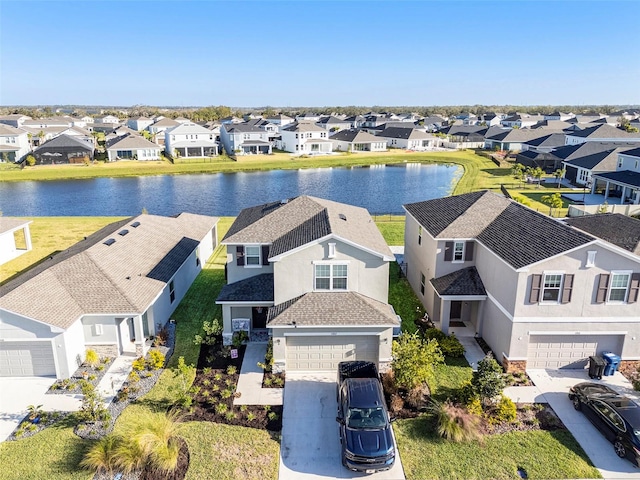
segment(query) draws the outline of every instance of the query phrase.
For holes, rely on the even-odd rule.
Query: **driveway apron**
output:
[[[283,424],[279,476],[279,480],[290,480],[350,478],[359,478],[364,477],[374,480],[405,480],[399,454],[396,447],[396,462],[391,470],[368,475],[352,472],[343,467],[341,461],[341,450],[337,423],[335,419],[337,414],[336,387],[336,373],[287,373],[284,396]]]

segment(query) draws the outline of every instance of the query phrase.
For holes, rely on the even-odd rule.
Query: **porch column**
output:
[[[605,188],[605,192],[604,199],[606,202],[608,197],[609,191],[609,182],[608,180],[604,183],[606,184]]]
[[[448,331],[450,322],[450,315],[451,301],[449,300],[441,299],[440,317],[441,327],[442,332],[448,335]]]
[[[594,178],[593,177],[590,181],[591,187],[590,193],[593,194],[595,194],[596,190],[596,186],[597,180]],[[589,180],[588,179],[587,184],[589,184]]]
[[[133,318],[134,332],[135,337],[135,341],[136,355],[144,356],[146,353],[146,348],[142,322],[142,315],[138,315]]]
[[[204,147],[200,147],[201,153],[201,157],[204,157],[205,156],[204,151]]]
[[[32,250],[32,244],[30,234],[30,230],[29,225],[26,225],[23,229],[23,234],[25,238],[26,248],[27,252],[28,251]]]
[[[624,204],[625,202],[625,198],[627,187],[625,186],[622,187],[622,192],[621,197],[620,204]]]
[[[483,324],[484,310],[482,301],[478,301],[477,303],[476,318],[476,336],[482,336],[483,326]]]

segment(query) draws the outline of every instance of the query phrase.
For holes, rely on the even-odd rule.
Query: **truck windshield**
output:
[[[374,407],[372,408],[352,408],[348,410],[347,424],[349,428],[360,429],[374,429],[386,427],[387,420],[383,407]]]

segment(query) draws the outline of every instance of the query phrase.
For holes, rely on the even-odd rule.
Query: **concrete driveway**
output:
[[[283,423],[279,475],[279,480],[289,480],[351,478],[365,477],[374,480],[405,480],[399,454],[396,447],[396,462],[391,470],[368,475],[351,472],[342,466],[338,425],[335,419],[337,414],[336,389],[336,375],[331,373],[307,373],[303,374],[287,373],[284,395]]]
[[[56,379],[52,377],[5,377],[0,379],[0,442],[4,442],[25,416],[29,405],[41,405],[44,411],[73,411],[79,409],[82,395],[72,395],[58,394],[44,395]]]
[[[597,383],[603,383],[617,391],[638,401],[639,397],[625,377],[618,372],[613,376],[607,376],[599,380],[593,380],[588,377],[587,370],[527,370],[528,375],[564,424],[576,439],[605,479],[640,479],[640,470],[629,461],[618,457],[615,453],[612,444],[596,429],[582,412],[576,411],[568,397],[569,388],[575,384],[587,381]]]

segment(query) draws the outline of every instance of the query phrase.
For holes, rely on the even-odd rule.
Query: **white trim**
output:
[[[370,324],[356,325],[352,324],[346,325],[292,325],[271,325],[267,324],[267,328],[305,329],[330,328],[336,329],[349,328],[365,328],[386,329],[400,326],[399,322],[398,324],[378,324],[374,325]],[[381,332],[375,333],[358,331],[353,333],[346,333],[320,332],[311,334],[309,333],[301,333],[299,334],[293,333],[293,335],[357,335],[378,334]],[[285,335],[290,335],[291,333],[285,333]]]
[[[438,297],[444,300],[453,301],[481,301],[487,299],[487,295],[444,295],[440,296],[436,290]]]
[[[335,259],[337,260],[316,260],[312,261],[313,266],[314,265],[332,265],[347,264],[351,264],[351,260],[346,259],[346,260]]]
[[[45,325],[51,329],[52,333],[64,333],[67,329],[39,320],[24,315],[5,308],[0,308],[0,311],[5,311],[12,314],[36,323],[40,324]],[[83,315],[81,315],[72,322],[70,326],[77,322],[77,321],[82,319]]]
[[[531,331],[527,332],[529,336],[536,335],[570,335],[575,336],[612,335],[627,335],[629,331],[548,331],[544,330],[542,331]]]
[[[502,313],[512,322],[514,322],[514,316],[506,310],[506,308],[501,305],[497,300],[496,298],[492,296],[489,292],[487,292],[487,296],[489,300],[491,300],[492,303],[497,306]]]
[[[221,305],[235,305],[258,306],[273,306],[276,304],[272,301],[251,301],[253,302],[245,301],[217,301],[214,303]]]
[[[55,339],[55,337],[50,337],[46,338],[0,338],[0,344],[15,343],[19,343],[40,342],[49,342],[51,345]]]
[[[119,346],[119,345],[118,341],[114,342],[105,341],[103,342],[84,342],[85,345],[114,345]]]
[[[594,240],[573,248],[569,250],[564,251],[552,256],[547,257],[541,260],[527,265],[515,270],[518,272],[528,272],[531,267],[541,264],[545,262],[574,252],[589,246],[597,244],[599,240],[595,239]]]
[[[565,271],[552,271],[542,271],[542,280],[540,290],[540,298],[538,303],[541,305],[557,305],[561,304],[562,295],[565,281]],[[560,276],[560,282],[557,288],[558,291],[558,296],[556,300],[544,300],[544,294],[545,288],[549,290],[555,290],[556,287],[549,287],[545,287],[546,278],[548,276]]]
[[[609,272],[611,276],[607,290],[607,296],[605,304],[608,305],[624,305],[628,303],[629,297],[629,293],[633,272],[634,271],[628,270],[613,270]],[[610,301],[610,295],[612,290],[613,276],[617,275],[621,276],[626,275],[628,276],[627,284],[625,288],[624,300],[618,300]],[[616,287],[615,288],[620,291],[621,287]]]
[[[380,336],[381,332],[321,332],[312,334],[304,333],[294,333],[292,332],[288,333],[284,332],[284,337],[326,337],[357,336]]]
[[[600,323],[598,324],[607,323],[640,323],[640,317],[619,317],[615,316],[611,317],[573,317],[551,316],[549,317],[517,317],[512,320],[513,323],[552,323],[556,324],[575,323]]]

